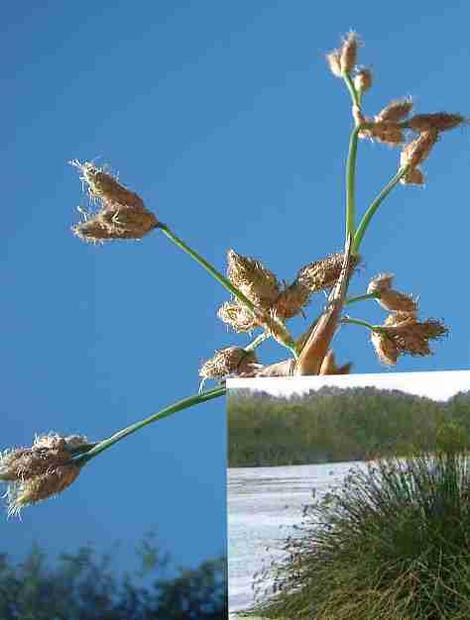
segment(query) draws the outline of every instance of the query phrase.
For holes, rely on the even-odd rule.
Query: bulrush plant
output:
[[[349,325],[365,327],[380,362],[394,366],[402,355],[426,356],[432,354],[431,342],[447,334],[447,327],[439,320],[418,318],[418,303],[416,299],[392,287],[393,274],[383,274],[373,277],[366,292],[349,294],[350,285],[361,261],[362,242],[381,205],[397,185],[424,184],[423,164],[444,132],[464,124],[465,118],[458,114],[441,113],[412,115],[413,103],[411,99],[394,100],[372,117],[363,110],[363,98],[374,82],[371,71],[357,66],[359,41],[355,33],[348,33],[339,48],[326,56],[331,72],[344,83],[351,97],[353,122],[346,165],[345,194],[345,230],[343,251],[320,257],[300,268],[292,281],[285,283],[258,259],[244,256],[232,249],[228,250],[226,276],[219,271],[149,210],[140,196],[126,187],[107,169],[88,162],[73,161],[89,197],[90,209],[79,208],[84,218],[72,228],[79,240],[101,245],[111,240],[140,239],[153,233],[163,235],[198,264],[227,291],[229,297],[218,310],[217,317],[239,335],[259,331],[251,342],[219,349],[199,370],[202,383],[198,393],[175,403],[99,442],[71,449],[65,437],[60,463],[53,457],[50,466],[46,465],[49,452],[45,452],[40,481],[25,468],[12,477],[8,464],[12,456],[22,451],[36,458],[37,446],[6,453],[2,459],[0,476],[14,488],[10,501],[10,512],[16,513],[23,506],[61,491],[75,478],[78,469],[119,441],[149,424],[187,408],[225,395],[225,378],[235,376],[247,377],[342,374],[350,372],[351,363],[337,365],[331,341],[339,329]],[[357,151],[361,139],[382,143],[401,150],[396,172],[362,213],[357,212],[355,195]],[[375,301],[389,313],[382,325],[371,324],[346,312],[347,307],[369,301]],[[302,334],[293,335],[288,321],[300,315],[307,319],[311,298],[327,293],[327,300],[321,312],[312,318]],[[287,353],[276,363],[264,365],[258,359],[257,350],[267,339],[274,339]],[[212,389],[203,390],[204,382],[210,380],[218,382]]]

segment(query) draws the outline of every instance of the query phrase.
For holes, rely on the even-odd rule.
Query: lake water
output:
[[[282,544],[288,536],[294,534],[294,526],[302,521],[304,507],[323,496],[333,486],[339,484],[351,468],[360,464],[356,462],[282,467],[232,468],[228,469],[228,559],[229,605],[231,617],[235,617],[234,612],[249,608],[254,602],[253,579],[255,575],[272,561],[280,562],[286,554],[282,551]]]

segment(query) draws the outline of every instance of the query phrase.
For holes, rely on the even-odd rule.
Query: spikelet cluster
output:
[[[371,340],[380,361],[387,365],[394,365],[401,354],[408,354],[414,356],[426,356],[431,355],[430,341],[440,339],[448,333],[448,329],[440,320],[430,319],[420,322],[415,315],[403,312],[398,312],[388,316],[384,324],[372,332]]]
[[[335,76],[340,78],[351,73],[354,69],[357,62],[357,54],[359,42],[356,32],[350,32],[345,37],[340,48],[332,51],[326,57],[331,71]]]
[[[335,285],[341,273],[344,260],[344,253],[334,253],[325,258],[311,263],[303,267],[298,273],[297,278],[297,282],[308,290],[313,293],[330,289]],[[358,264],[359,258],[354,256],[353,260],[352,269],[354,270]]]
[[[250,332],[259,325],[259,321],[251,311],[244,305],[235,299],[235,300],[224,303],[219,309],[217,313],[218,318],[231,327],[235,332],[240,333]]]
[[[232,249],[227,252],[227,276],[232,283],[236,287],[256,306],[263,309],[269,309],[273,304],[280,292],[280,285],[275,275],[260,262],[259,260],[241,255]]]
[[[391,312],[405,312],[411,314],[416,313],[418,309],[418,305],[415,299],[408,295],[392,288],[394,274],[380,274],[372,279],[369,284],[367,290],[367,294],[374,294],[377,301],[383,308]]]
[[[55,434],[48,434],[36,438],[32,446],[28,448],[20,448],[7,451],[0,456],[0,479],[9,483],[6,495],[9,515],[18,515],[24,507],[48,498],[61,492],[76,480],[81,468],[71,461],[72,454],[88,443],[85,437],[77,435],[65,437]]]
[[[236,346],[232,346],[223,349],[217,350],[212,358],[206,361],[200,369],[199,374],[203,379],[222,379],[231,375],[241,376],[242,375],[246,376],[253,373],[258,366],[258,361],[255,353]]]
[[[373,79],[371,70],[364,68],[360,68],[356,73],[354,80],[354,85],[356,89],[359,93],[364,93],[372,87]]]
[[[158,221],[154,214],[147,210],[141,198],[117,181],[113,175],[89,162],[81,163],[73,160],[72,164],[80,170],[82,182],[86,185],[90,197],[99,203],[100,209],[96,213],[86,216],[84,221],[74,226],[72,230],[82,240],[94,243],[98,243],[115,239],[140,239],[158,226]]]

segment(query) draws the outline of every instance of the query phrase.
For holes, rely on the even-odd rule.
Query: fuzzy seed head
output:
[[[341,67],[341,63],[340,54],[338,50],[334,50],[325,56],[331,72],[335,77],[341,78],[342,76]]]
[[[404,147],[401,153],[400,162],[401,167],[415,168],[419,166],[429,155],[438,138],[438,131],[435,129],[430,129],[420,133],[419,136]]]
[[[63,438],[55,433],[37,437],[30,448],[19,448],[4,452],[0,457],[0,479],[9,483],[6,495],[8,503],[8,511],[10,515],[18,515],[23,507],[32,504],[60,493],[74,481],[80,472],[80,467],[71,462],[74,450],[87,444],[86,438],[78,435]]]
[[[374,121],[369,124],[367,128],[362,129],[358,135],[362,138],[368,138],[373,141],[381,142],[390,146],[396,146],[402,144],[404,141],[404,136],[403,131],[398,122],[392,121]]]
[[[453,129],[469,121],[466,118],[459,114],[454,114],[442,112],[439,113],[415,115],[408,121],[408,125],[413,131],[421,132],[431,130],[436,130],[440,132]]]
[[[393,314],[389,315],[381,329],[386,336],[393,341],[399,353],[405,353],[414,356],[427,356],[433,354],[430,345],[430,341],[440,339],[448,333],[448,328],[440,321],[432,318],[420,323],[414,314],[402,312],[398,312]]]
[[[199,375],[204,379],[222,379],[230,375],[245,375],[254,371],[254,366],[258,366],[256,354],[252,351],[248,351],[239,347],[232,346],[216,351],[213,357],[205,362],[199,371]]]
[[[380,362],[385,365],[392,366],[397,363],[400,353],[394,341],[385,334],[381,332],[372,331],[371,336],[371,341],[377,356]]]
[[[376,115],[375,120],[378,122],[386,121],[397,122],[401,121],[409,115],[413,107],[413,100],[409,99],[394,100],[392,101]]]
[[[339,51],[341,73],[344,75],[351,73],[356,65],[357,59],[357,54],[359,42],[357,34],[351,31],[347,34]]]
[[[296,281],[282,291],[276,301],[274,307],[277,314],[281,319],[289,319],[299,314],[308,302],[311,295],[310,289],[300,283],[300,282]]]
[[[228,264],[227,275],[232,284],[236,287],[255,305],[260,308],[265,309],[270,308],[280,293],[280,285],[275,275],[270,271],[259,261],[255,259],[243,256],[231,249],[227,254],[227,260]]]
[[[424,185],[425,181],[425,176],[420,168],[412,168],[407,170],[406,174],[400,179],[400,183],[404,185],[415,185],[420,186]]]
[[[302,268],[298,273],[296,281],[299,285],[306,288],[312,293],[330,289],[335,285],[341,273],[344,257],[344,253],[336,253],[309,264]],[[359,260],[356,256],[353,260],[352,269],[355,269]]]
[[[363,68],[359,70],[355,76],[354,80],[354,84],[357,91],[363,93],[370,89],[373,81],[372,76],[372,72],[368,69]]]
[[[259,322],[246,306],[243,305],[237,300],[230,302],[225,302],[219,309],[217,313],[218,318],[231,327],[235,332],[240,333],[249,332],[256,328],[259,324]]]
[[[114,239],[140,239],[158,226],[158,221],[154,214],[147,210],[141,198],[135,193],[129,190],[120,183],[112,175],[89,162],[82,163],[75,161],[71,163],[81,171],[81,178],[86,185],[90,196],[98,201],[100,205],[100,211],[86,215],[84,220],[71,229],[80,239],[93,243],[99,243]]]
[[[380,274],[372,279],[368,286],[367,293],[376,295],[376,299],[380,306],[391,312],[403,312],[412,314],[417,312],[418,308],[417,302],[410,296],[404,293],[397,291],[392,288],[393,274]]]

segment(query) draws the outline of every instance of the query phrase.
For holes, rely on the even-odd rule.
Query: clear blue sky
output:
[[[370,3],[254,0],[224,1],[58,2],[9,3],[2,12],[1,63],[3,118],[1,158],[3,190],[1,264],[2,315],[1,338],[3,446],[29,444],[35,432],[82,432],[95,440],[197,389],[197,367],[216,347],[237,341],[215,318],[216,307],[225,299],[223,290],[157,233],[139,243],[87,247],[68,232],[78,216],[74,208],[83,201],[76,172],[65,163],[73,157],[111,164],[125,183],[138,190],[158,215],[223,270],[227,247],[261,258],[285,280],[293,276],[299,266],[341,247],[344,161],[350,123],[347,94],[325,68],[324,53],[337,45],[340,35],[352,27],[363,35],[362,63],[372,65],[376,84],[366,100],[366,111],[375,112],[392,98],[414,94],[419,112],[446,110],[470,113],[468,24],[470,9],[468,2],[397,2],[384,14]],[[1,548],[21,554],[34,540],[53,552],[91,540],[108,547],[119,538],[129,547],[147,529],[157,525],[164,544],[181,563],[194,563],[223,550],[225,523],[225,437],[224,402],[214,402],[148,428],[94,462],[61,498],[25,511],[22,522],[0,518]],[[453,330],[432,359],[404,359],[398,370],[470,368],[470,345],[467,297],[469,209],[469,132],[461,129],[445,136],[426,165],[427,189],[398,188],[364,246],[365,267],[354,288],[361,293],[369,277],[380,271],[395,271],[400,288],[420,295],[423,315],[444,317]],[[394,170],[398,154],[383,146],[360,144],[359,208],[365,205]],[[356,372],[380,372],[363,331],[352,326],[336,339],[339,361],[354,360]],[[355,313],[377,321],[383,316],[375,307],[357,307]],[[268,361],[282,353],[267,346]]]

